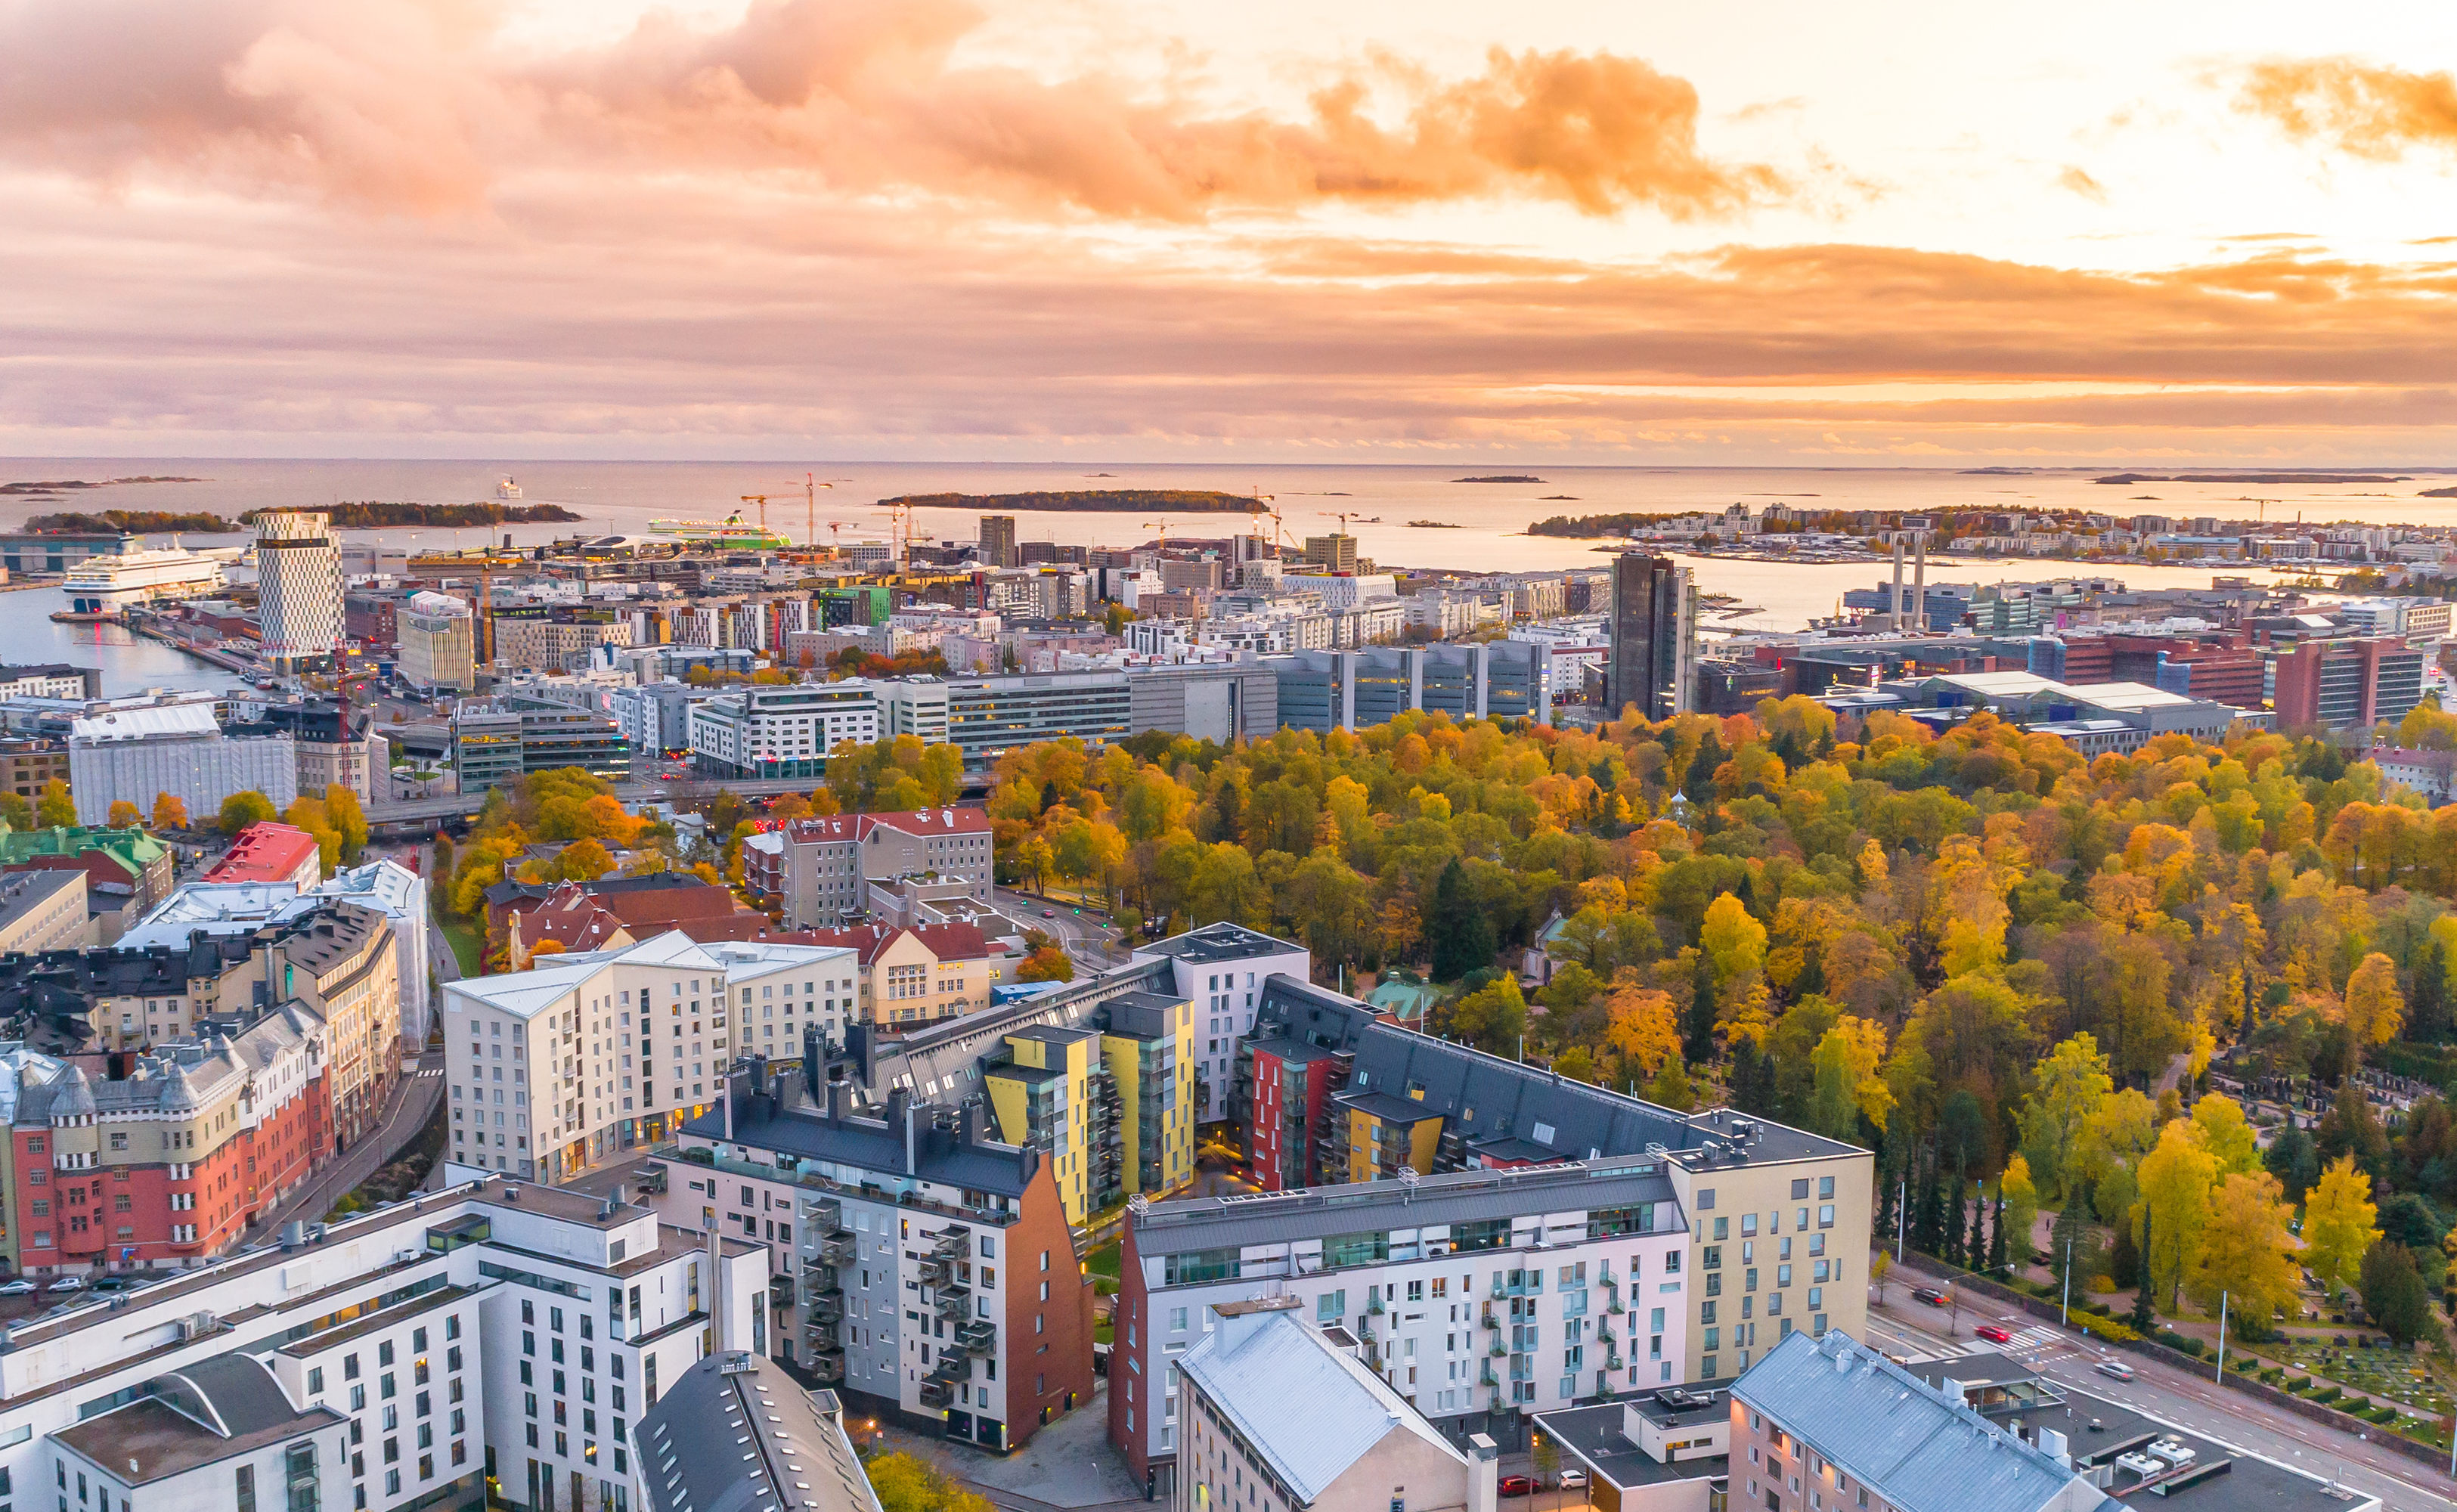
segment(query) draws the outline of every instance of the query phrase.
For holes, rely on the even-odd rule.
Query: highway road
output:
[[[1981,1323],[1999,1322],[2014,1335],[2014,1344],[2005,1351],[2068,1393],[2106,1400],[2222,1444],[2234,1453],[2255,1455],[2346,1484],[2400,1512],[2457,1508],[2457,1482],[2396,1452],[2322,1426],[2220,1385],[2215,1380],[2101,1344],[2075,1331],[2058,1328],[1993,1299],[1976,1298],[1977,1308],[1965,1304],[1958,1318],[1910,1299],[1911,1286],[1942,1282],[1903,1266],[1888,1280],[1886,1305],[1870,1307],[1867,1342],[1892,1354],[1929,1355],[1996,1347],[1977,1341],[1971,1331]],[[2101,1376],[2092,1367],[2112,1357],[2134,1368],[2136,1378],[2128,1384]]]
[[[808,793],[824,783],[820,777],[733,779],[721,782],[694,779],[650,782],[635,780],[615,785],[612,794],[629,804],[673,796],[686,798],[712,795],[720,789],[744,797],[774,797],[788,793]],[[371,828],[474,817],[485,802],[485,793],[367,804],[366,814]]]

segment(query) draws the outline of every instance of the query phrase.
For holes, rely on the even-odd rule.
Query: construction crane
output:
[[[1165,550],[1167,538],[1167,521],[1165,516],[1159,520],[1152,522],[1144,522],[1140,528],[1156,529],[1159,548]]]
[[[819,487],[827,487],[832,490],[836,483],[853,481],[848,479],[816,481],[814,473],[806,473],[806,548],[816,549],[816,490]]]
[[[1343,535],[1349,533],[1349,520],[1362,517],[1355,511],[1316,511],[1326,517],[1336,517],[1341,523],[1341,531]]]
[[[766,508],[769,495],[738,495],[739,502],[755,503],[758,507],[758,523],[763,532],[767,530]]]

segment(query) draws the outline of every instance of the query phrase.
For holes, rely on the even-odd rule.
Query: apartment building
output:
[[[839,682],[747,688],[712,698],[690,709],[691,744],[696,767],[712,777],[824,777],[828,754],[840,742],[872,743],[881,735],[879,702],[873,685],[857,678]]]
[[[88,907],[88,875],[81,870],[38,870],[11,874],[0,873],[0,956],[38,953],[57,949],[77,949],[93,943],[96,931]]]
[[[1686,1115],[1412,1031],[1380,1019],[1369,1006],[1284,975],[1266,979],[1254,1026],[1242,1047],[1228,1104],[1266,1191],[1435,1174],[1634,1156],[1654,1150],[1699,1238],[1689,1270],[1701,1283],[1683,1297],[1690,1314],[1675,1382],[1710,1381],[1739,1373],[1767,1345],[1795,1329],[1858,1331],[1866,1317],[1865,1261],[1872,1214],[1872,1157],[1867,1150],[1723,1109]]]
[[[49,1057],[21,1054],[1,1069],[10,1113],[4,1182],[10,1220],[0,1243],[16,1274],[43,1275],[194,1266],[244,1238],[247,1228],[326,1160],[334,1150],[325,1025],[317,1013],[294,1002],[264,1015],[236,1034],[170,1043],[136,1060],[126,1078],[96,1083],[76,1067]]]
[[[667,1387],[656,1407],[639,1421],[634,1440],[651,1463],[673,1466],[671,1476],[645,1476],[643,1512],[697,1512],[743,1496],[745,1483],[794,1487],[788,1504],[797,1512],[880,1512],[880,1505],[850,1432],[841,1400],[832,1390],[810,1390],[763,1357],[743,1350],[710,1353]],[[710,1449],[737,1440],[749,1443],[749,1458]]]
[[[2426,653],[2393,636],[2342,638],[2305,638],[2280,652],[2275,658],[2273,705],[2279,728],[2288,730],[2323,726],[2332,729],[2360,728],[2382,722],[2396,723],[2422,701]]]
[[[1641,1157],[1452,1174],[1278,1196],[1181,1199],[1130,1212],[1125,1224],[1111,1379],[1110,1436],[1135,1470],[1166,1484],[1183,1450],[1188,1419],[1174,1367],[1226,1325],[1220,1312],[1270,1296],[1295,1299],[1315,1326],[1353,1337],[1361,1365],[1457,1446],[1481,1434],[1508,1449],[1525,1445],[1525,1419],[1534,1412],[1678,1379],[1688,1325],[1688,1224],[1662,1157]]]
[[[169,895],[175,885],[176,867],[171,846],[145,831],[96,827],[56,827],[0,834],[0,872],[50,869],[75,869],[87,872],[89,896],[125,897],[137,912],[152,908]]]
[[[562,1180],[624,1149],[660,1142],[720,1097],[728,1065],[769,1040],[752,1031],[774,1028],[795,1054],[814,1028],[838,1046],[855,1012],[857,963],[851,949],[762,942],[697,943],[677,930],[626,948],[548,958],[543,967],[445,984],[444,1010],[452,1160],[513,1175]]]
[[[1462,1449],[1444,1439],[1386,1381],[1362,1365],[1352,1335],[1309,1325],[1300,1315],[1301,1298],[1286,1296],[1219,1304],[1215,1327],[1175,1360],[1186,1432],[1185,1463],[1171,1504],[1179,1512],[1238,1506],[1264,1512],[1380,1507],[1395,1502],[1417,1512],[1489,1512],[1497,1505],[1497,1446],[1485,1440]]]
[[[1071,1224],[1085,1225],[1093,1214],[1131,1196],[1161,1196],[1192,1181],[1198,1065],[1192,1054],[1194,1016],[1191,1002],[1175,993],[1130,991],[1108,997],[1083,1025],[1027,1025],[1005,1034],[1004,1051],[981,1070],[981,1087],[1003,1138],[1047,1153]]]
[[[502,666],[560,672],[587,659],[599,646],[624,647],[632,643],[632,629],[627,618],[558,618],[499,611],[494,617],[494,661]]]
[[[765,1288],[764,1259],[755,1250],[661,1226],[647,1209],[492,1179],[464,1184],[333,1225],[293,1225],[280,1242],[14,1327],[0,1384],[0,1476],[75,1504],[163,1512],[229,1505],[396,1512],[500,1503],[565,1512],[621,1512],[646,1502],[647,1467],[636,1461],[630,1426],[712,1349],[768,1346],[755,1300]]]
[[[992,985],[1003,978],[1007,956],[976,925],[968,923],[931,923],[915,925],[868,924],[779,937],[792,942],[852,949],[859,963],[857,1022],[899,1031],[989,1008]],[[762,1046],[762,1053],[777,1053]]]
[[[468,603],[440,592],[423,591],[412,594],[396,611],[396,658],[401,676],[417,688],[467,693],[475,690],[475,621]]]
[[[1041,1151],[987,1138],[976,1109],[930,1108],[897,1088],[869,1115],[850,1111],[847,1085],[824,1080],[816,1058],[807,1058],[800,1076],[776,1076],[760,1062],[736,1068],[729,1096],[678,1130],[678,1145],[641,1166],[666,1215],[766,1247],[775,1274],[794,1277],[793,1295],[778,1305],[778,1355],[802,1366],[857,1408],[922,1431],[1001,1451],[1019,1447],[1051,1420],[1092,1396],[1092,1282],[1079,1265],[1050,1167]]]
[[[41,797],[50,781],[56,780],[66,784],[72,777],[66,744],[56,739],[37,737],[0,739],[0,789],[33,801]]]
[[[1135,961],[1166,961],[1170,968],[1169,989],[1196,1003],[1193,1050],[1199,1070],[1198,1122],[1216,1123],[1229,1116],[1228,1100],[1240,1046],[1252,1029],[1262,983],[1282,974],[1303,982],[1310,976],[1310,953],[1304,947],[1231,923],[1219,922],[1135,949]]]
[[[759,899],[779,909],[788,927],[802,929],[835,926],[878,907],[892,906],[907,881],[916,884],[922,901],[935,904],[962,901],[988,905],[994,886],[994,848],[987,815],[978,807],[944,808],[822,817],[793,821],[778,831],[753,838],[744,850],[745,883]]]

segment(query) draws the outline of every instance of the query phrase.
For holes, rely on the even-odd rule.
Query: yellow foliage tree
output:
[[[2211,1191],[2218,1170],[2217,1160],[2200,1145],[2188,1121],[2178,1119],[2162,1128],[2158,1144],[2142,1159],[2137,1173],[2141,1204],[2150,1223],[2149,1253],[2144,1257],[2156,1285],[2172,1299],[2201,1259],[2204,1233],[2209,1221]]]
[[[2295,1257],[2296,1244],[2290,1229],[2292,1211],[2276,1177],[2264,1171],[2227,1173],[2212,1196],[2199,1261],[2188,1285],[2196,1303],[2208,1312],[2217,1309],[2223,1292],[2231,1312],[2267,1323],[2279,1311],[2294,1307],[2300,1281]]]
[[[1605,1041],[1622,1060],[1628,1079],[1652,1079],[1667,1059],[1678,1059],[1681,1053],[1681,1038],[1674,1003],[1668,993],[1638,984],[1634,973],[1625,973],[1605,1000],[1607,1018]]]
[[[2303,1232],[2304,1263],[2326,1290],[2337,1291],[2355,1277],[2363,1256],[2381,1236],[2369,1176],[2357,1168],[2350,1153],[2330,1164],[2307,1196]]]
[[[2344,1023],[2359,1044],[2385,1045],[2396,1037],[2404,1024],[2405,1003],[2399,990],[2395,963],[2387,955],[2375,951],[2364,956],[2348,979],[2344,1001]]]

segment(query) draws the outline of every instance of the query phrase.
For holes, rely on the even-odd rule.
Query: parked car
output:
[[[1932,1306],[1942,1307],[1947,1305],[1947,1299],[1944,1294],[1932,1288],[1920,1287],[1914,1289],[1911,1294],[1914,1300]]]
[[[1557,1486],[1560,1489],[1585,1489],[1589,1483],[1587,1473],[1580,1469],[1571,1468],[1560,1472],[1557,1481]]]
[[[60,1276],[46,1289],[52,1293],[63,1293],[75,1292],[83,1289],[84,1283],[82,1277],[72,1274]]]
[[[1509,1475],[1501,1478],[1498,1484],[1498,1494],[1503,1497],[1524,1497],[1532,1495],[1536,1488],[1533,1479],[1525,1475]]]
[[[0,1295],[11,1296],[31,1295],[40,1289],[34,1280],[23,1277],[16,1277],[0,1284]]]
[[[2010,1343],[2012,1336],[2010,1331],[1998,1325],[1989,1324],[1980,1326],[1973,1331],[1979,1338],[1997,1343]]]
[[[2094,1367],[2098,1373],[2119,1381],[2130,1382],[2135,1379],[2135,1372],[2130,1366],[2116,1360],[2103,1360],[2096,1363]]]
[[[135,1277],[122,1274],[114,1274],[98,1278],[93,1285],[92,1290],[98,1293],[114,1293],[134,1290],[142,1283]]]

